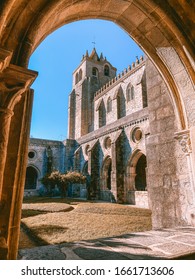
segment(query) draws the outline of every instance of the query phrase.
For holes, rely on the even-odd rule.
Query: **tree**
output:
[[[67,188],[69,183],[77,183],[84,184],[86,181],[86,176],[78,172],[74,171],[70,171],[66,173],[61,173],[58,171],[53,171],[49,174],[46,174],[41,180],[42,184],[44,184],[49,194],[52,194],[52,191],[55,187],[57,185],[61,193],[61,196],[65,196]]]

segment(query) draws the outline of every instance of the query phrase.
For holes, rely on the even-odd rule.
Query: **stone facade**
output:
[[[55,141],[36,139],[30,139],[27,171],[32,171],[32,168],[36,169],[37,176],[31,175],[37,178],[36,191],[41,188],[40,180],[48,171],[48,165],[49,161],[48,152],[48,146],[51,150],[52,156],[52,170],[66,171],[71,170],[76,170],[90,177],[91,182],[91,186],[84,186],[74,185],[68,195],[86,197],[122,203],[135,204],[139,206],[148,207],[147,199],[146,166],[147,166],[145,141],[149,131],[149,124],[147,102],[146,71],[146,62],[142,57],[122,72],[116,76],[116,69],[104,58],[102,53],[99,57],[94,48],[90,56],[87,51],[80,64],[73,74],[73,88],[69,98],[68,138],[64,143]],[[25,191],[27,194],[34,193],[27,184],[29,180],[26,180]]]
[[[65,161],[65,147],[63,143],[64,142],[41,139],[31,138],[29,144],[28,159],[28,163],[26,173],[26,177],[24,193],[25,196],[30,195],[35,195],[40,192],[43,187],[40,180],[43,176],[52,170],[58,170],[62,173],[64,171]]]

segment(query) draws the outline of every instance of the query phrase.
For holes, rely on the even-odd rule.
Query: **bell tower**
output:
[[[94,98],[95,92],[101,88],[105,84],[116,76],[116,68],[113,67],[102,54],[98,55],[95,48],[94,48],[89,56],[88,51],[83,56],[80,64],[73,73],[73,80],[72,91],[69,96],[68,133],[68,139],[78,139],[84,135],[94,130]]]

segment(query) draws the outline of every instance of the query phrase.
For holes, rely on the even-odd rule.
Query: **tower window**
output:
[[[108,65],[105,65],[104,70],[104,74],[105,76],[109,76],[109,72],[110,70]]]
[[[77,84],[79,80],[79,75],[80,74],[76,73],[75,80],[75,84]]]
[[[79,82],[82,78],[82,69],[80,69],[79,72]]]
[[[98,76],[98,69],[95,67],[93,67],[92,70],[92,75],[94,76]]]

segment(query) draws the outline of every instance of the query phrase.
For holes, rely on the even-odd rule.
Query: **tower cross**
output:
[[[94,49],[96,44],[95,40],[91,43],[94,45]]]

